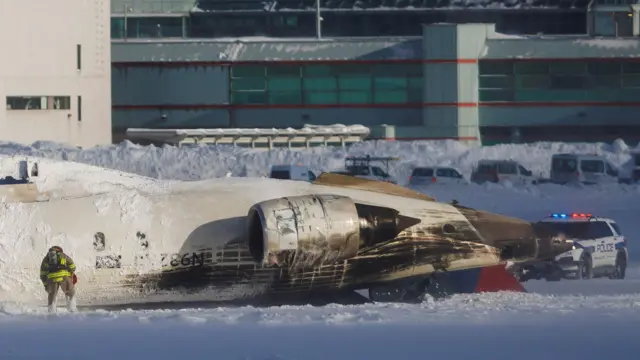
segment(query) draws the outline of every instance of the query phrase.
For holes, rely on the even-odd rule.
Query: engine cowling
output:
[[[351,258],[356,255],[362,246],[368,246],[382,241],[394,239],[403,229],[420,222],[418,220],[401,216],[397,210],[389,208],[358,204],[348,197],[335,195],[307,195],[303,196],[286,197],[264,201],[251,207],[248,213],[247,245],[255,262],[262,265],[274,265],[294,267],[316,266],[323,263],[331,263]]]

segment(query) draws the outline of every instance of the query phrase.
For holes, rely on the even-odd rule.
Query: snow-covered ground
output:
[[[0,359],[45,359],[60,351],[73,357],[91,359],[124,358],[171,359],[181,357],[233,359],[412,359],[435,356],[446,356],[452,359],[484,358],[533,359],[552,356],[572,359],[633,358],[640,350],[640,344],[635,339],[640,326],[640,294],[639,241],[640,187],[633,185],[616,185],[579,188],[553,185],[519,186],[490,184],[449,187],[437,186],[420,189],[442,200],[456,199],[465,205],[534,220],[556,211],[584,211],[616,219],[628,237],[633,267],[625,280],[562,281],[557,283],[534,281],[524,283],[530,294],[470,294],[416,305],[380,304],[353,306],[200,309],[143,311],[90,311],[47,318],[42,307],[0,303]],[[26,155],[73,161],[144,175],[147,179],[72,163],[40,166],[41,174],[56,172],[56,176],[44,176],[38,186],[45,189],[70,181],[85,191],[102,192],[126,188],[155,187],[154,179],[195,180],[227,176],[265,176],[271,164],[303,162],[316,172],[341,168],[346,155],[398,156],[402,159],[392,166],[391,173],[399,179],[406,179],[412,165],[454,165],[468,175],[474,162],[482,158],[513,158],[537,174],[548,175],[551,154],[562,152],[601,153],[617,166],[627,167],[630,156],[625,144],[570,144],[548,143],[470,148],[452,141],[436,142],[367,142],[348,149],[275,150],[267,152],[227,147],[140,147],[130,143],[82,150],[46,143],[23,146],[0,143],[0,176],[15,175],[15,160]],[[11,249],[13,239],[0,235],[0,270]]]

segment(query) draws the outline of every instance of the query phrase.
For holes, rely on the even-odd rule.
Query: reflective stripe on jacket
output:
[[[59,257],[59,263],[52,266],[51,267],[46,256],[45,257],[42,262],[40,272],[40,279],[44,282],[48,279],[54,282],[59,282],[63,281],[64,277],[70,277],[73,273],[75,271],[76,267],[72,259],[65,254],[60,252]]]

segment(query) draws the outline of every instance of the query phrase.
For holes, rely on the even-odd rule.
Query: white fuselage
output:
[[[0,211],[3,221],[0,225],[0,236],[12,239],[12,248],[0,248],[0,270],[3,274],[3,282],[0,286],[0,301],[44,301],[45,295],[39,280],[40,261],[50,246],[59,245],[77,263],[78,285],[78,303],[117,303],[124,300],[150,301],[167,294],[144,295],[138,290],[130,290],[122,286],[123,279],[130,275],[158,272],[172,262],[191,261],[182,257],[202,248],[219,248],[232,241],[244,242],[247,211],[255,203],[285,196],[313,194],[331,194],[347,196],[360,203],[388,207],[398,210],[401,214],[420,219],[421,225],[440,224],[444,221],[469,222],[457,209],[447,204],[342,187],[316,185],[305,182],[268,179],[226,178],[196,182],[167,182],[155,188],[148,186],[141,190],[131,188],[99,194],[88,194],[72,198],[26,203],[5,203]],[[454,267],[469,267],[489,265],[499,261],[498,257],[487,255],[483,258],[466,259]],[[205,300],[212,296],[223,297],[227,295],[213,289],[211,293],[191,296],[195,300]],[[107,265],[109,258],[119,263],[115,267]],[[95,266],[102,261],[101,267]],[[237,262],[228,266],[237,266]]]

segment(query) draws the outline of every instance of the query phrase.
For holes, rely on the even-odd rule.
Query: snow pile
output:
[[[178,136],[273,136],[284,135],[288,136],[297,135],[316,135],[320,136],[343,135],[353,135],[368,136],[370,133],[370,129],[362,125],[354,125],[348,126],[340,124],[336,124],[327,126],[321,126],[305,124],[301,129],[288,128],[284,129],[278,129],[274,128],[270,129],[256,128],[257,129],[243,128],[223,128],[201,129],[149,129],[131,128],[126,131],[129,136],[136,136],[143,137],[151,135]]]
[[[249,176],[253,177],[268,176],[270,165],[305,163],[315,172],[343,169],[345,156],[397,156],[401,159],[390,163],[390,174],[398,178],[401,184],[405,184],[413,166],[434,165],[456,166],[468,177],[476,161],[483,159],[512,159],[520,162],[537,176],[548,177],[550,169],[551,155],[558,153],[581,153],[602,155],[614,165],[630,171],[631,154],[623,142],[617,141],[613,145],[601,143],[561,143],[545,142],[519,145],[509,144],[481,147],[470,147],[456,141],[436,141],[393,142],[383,141],[367,141],[355,144],[346,149],[331,147],[319,147],[299,150],[275,149],[270,151],[256,150],[225,145],[214,146],[200,145],[178,147],[170,146],[139,146],[127,141],[117,145],[91,148],[82,150],[45,142],[41,142],[28,146],[11,143],[0,143],[0,155],[25,155],[72,161],[123,171],[159,179],[196,180],[224,177],[229,172],[234,176]]]

